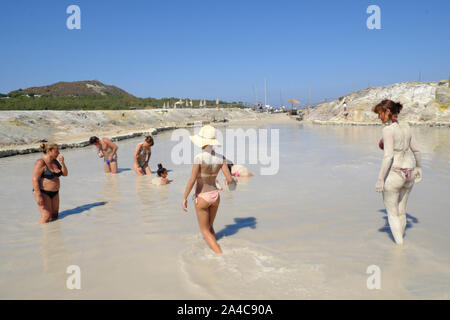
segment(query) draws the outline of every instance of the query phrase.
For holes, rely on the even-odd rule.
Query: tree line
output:
[[[0,110],[116,110],[133,109],[156,108],[161,108],[164,104],[172,106],[180,99],[175,97],[158,99],[154,98],[141,98],[126,96],[104,96],[96,95],[76,97],[72,96],[56,97],[48,95],[37,96],[33,93],[28,93],[29,96],[17,93],[3,94],[0,93]],[[237,102],[229,103],[221,101],[219,103],[221,107],[244,107],[243,103]],[[216,107],[215,101],[207,101],[207,107]],[[192,100],[194,108],[198,106],[200,100]]]

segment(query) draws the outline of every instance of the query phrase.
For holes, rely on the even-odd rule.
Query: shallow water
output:
[[[75,299],[83,298],[166,299],[272,299],[350,298],[363,299],[435,298],[450,299],[450,216],[450,130],[441,128],[412,128],[423,155],[423,181],[414,187],[408,202],[408,223],[404,246],[395,245],[390,234],[381,195],[374,191],[382,155],[378,145],[382,127],[347,127],[287,124],[283,125],[262,125],[257,128],[280,129],[280,169],[276,175],[268,176],[259,175],[259,165],[247,165],[256,176],[249,179],[240,178],[235,192],[222,191],[220,208],[214,225],[224,255],[214,255],[200,235],[192,202],[189,197],[188,214],[181,210],[182,195],[192,166],[171,164],[170,150],[177,143],[170,140],[170,131],[156,135],[150,166],[154,170],[160,161],[171,171],[168,177],[174,181],[169,186],[153,186],[148,184],[148,177],[137,178],[132,168],[132,154],[139,139],[119,141],[119,172],[117,176],[103,174],[102,162],[91,147],[63,151],[70,176],[61,178],[61,219],[42,226],[38,224],[40,215],[31,192],[31,177],[33,162],[41,155],[35,154],[0,159],[1,192],[0,235],[0,298]],[[68,265],[79,265],[81,272],[81,290],[66,289]],[[381,271],[381,290],[367,290],[367,270],[369,265],[378,265]]]

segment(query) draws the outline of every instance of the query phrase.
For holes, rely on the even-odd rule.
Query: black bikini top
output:
[[[44,163],[46,167],[46,170],[42,173],[41,178],[52,179],[56,177],[60,177],[62,175],[61,166],[59,163],[60,162],[55,161],[55,162],[60,170],[60,171],[56,173],[57,172],[50,171],[46,164],[44,160],[42,160]]]

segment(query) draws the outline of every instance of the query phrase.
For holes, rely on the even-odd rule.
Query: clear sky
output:
[[[450,0],[415,1],[411,0],[368,1],[358,0],[323,1],[279,0],[182,0],[178,1],[130,0],[44,0],[40,1],[2,0],[0,15],[0,92],[4,93],[21,88],[51,84],[60,81],[97,80],[120,87],[139,97],[185,97],[254,102],[253,86],[261,102],[264,96],[264,78],[267,78],[270,102],[278,105],[280,101],[280,90],[284,100],[295,98],[306,102],[309,86],[312,101],[337,97],[368,86],[389,84],[403,81],[418,80],[420,71],[423,82],[448,79],[450,72]],[[66,8],[73,3],[81,8],[81,30],[68,30]],[[379,5],[381,12],[381,30],[369,30],[366,25],[368,5]]]

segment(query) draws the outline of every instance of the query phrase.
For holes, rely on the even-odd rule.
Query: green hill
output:
[[[13,91],[9,93],[10,96],[31,94],[38,95],[49,95],[53,97],[64,97],[70,96],[74,97],[95,96],[113,96],[134,97],[134,96],[116,86],[106,85],[96,80],[90,80],[88,81],[64,82],[60,82],[50,85],[38,87],[31,87],[23,90],[21,89]]]
[[[106,85],[96,80],[89,81],[59,82],[51,85],[15,90],[6,95],[0,93],[0,110],[114,110],[156,108],[162,108],[164,105],[173,107],[176,102],[181,99],[176,97],[158,99],[154,98],[139,98],[132,95],[124,90],[112,85]],[[243,107],[242,103],[228,103],[220,101],[221,107]],[[216,107],[215,101],[210,100],[206,100],[206,107]],[[192,100],[194,108],[200,104],[200,100]]]

